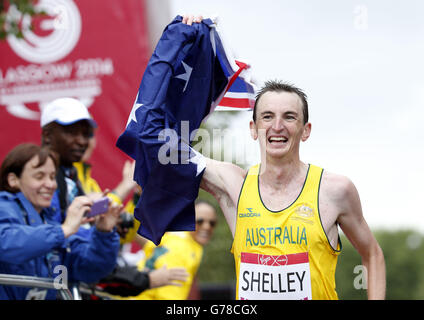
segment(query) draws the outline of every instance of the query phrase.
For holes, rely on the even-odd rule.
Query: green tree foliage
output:
[[[386,299],[393,300],[420,300],[424,299],[424,239],[423,235],[413,230],[376,230],[374,234],[383,251],[386,264],[386,280],[387,284],[386,295]],[[361,275],[358,273],[354,273],[354,268],[362,263],[359,255],[346,238],[342,236],[343,249],[340,255],[336,273],[336,280],[337,290],[340,299],[367,299],[366,290],[359,289],[355,289],[354,284],[355,278]]]
[[[395,231],[383,230],[376,230],[374,234],[384,253],[386,265],[386,280],[387,282],[386,299],[393,300],[391,299],[400,300],[406,299],[413,300],[420,300],[424,299],[424,238],[422,234],[412,230],[399,230]],[[366,299],[366,290],[356,290],[353,285],[355,277],[360,275],[353,273],[355,266],[361,264],[361,260],[359,255],[344,236],[342,237],[343,247],[342,255],[340,255],[336,273],[336,278],[337,290],[341,299]]]
[[[13,35],[19,38],[23,38],[23,27],[21,23],[21,16],[28,15],[32,17],[46,14],[42,11],[37,11],[35,7],[36,0],[0,0],[0,40],[4,40],[8,35]],[[14,14],[8,14],[10,7],[13,7],[17,10],[14,10]],[[32,21],[29,27],[32,30]]]
[[[422,235],[410,230],[403,230],[392,233],[388,232],[381,232],[377,233],[377,237],[385,254],[387,278],[387,299],[424,299],[424,239]]]

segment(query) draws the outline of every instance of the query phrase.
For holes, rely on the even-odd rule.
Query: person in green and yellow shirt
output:
[[[213,205],[208,202],[202,200],[198,200],[195,205],[196,217],[196,230],[189,232],[167,232],[163,237],[159,246],[155,246],[151,241],[147,241],[143,249],[145,252],[145,258],[138,263],[139,270],[157,270],[165,266],[169,268],[180,267],[185,268],[188,274],[187,281],[175,281],[174,285],[170,285],[144,291],[139,295],[129,299],[144,300],[186,300],[189,294],[192,284],[201,262],[203,253],[203,246],[210,242],[216,223],[216,211]]]

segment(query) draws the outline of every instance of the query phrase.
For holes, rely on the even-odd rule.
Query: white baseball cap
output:
[[[43,127],[51,122],[55,122],[62,125],[70,125],[76,122],[83,120],[88,120],[93,127],[97,127],[96,123],[91,117],[86,106],[78,100],[73,98],[60,98],[51,102],[45,106],[42,110],[41,115],[41,119],[40,123],[42,128]]]

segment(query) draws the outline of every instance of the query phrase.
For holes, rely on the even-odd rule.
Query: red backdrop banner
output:
[[[24,32],[24,39],[9,38],[0,42],[0,159],[3,160],[7,152],[17,144],[25,142],[41,143],[40,111],[48,102],[60,97],[76,97],[86,104],[99,126],[96,132],[97,146],[90,160],[93,167],[93,175],[102,188],[113,188],[120,181],[123,162],[129,158],[115,146],[117,138],[124,129],[135,98],[142,74],[150,56],[149,42],[144,1],[140,0],[39,0],[36,5],[48,14],[34,20],[34,30]],[[16,14],[11,7],[8,14]],[[24,16],[22,24],[29,23]]]

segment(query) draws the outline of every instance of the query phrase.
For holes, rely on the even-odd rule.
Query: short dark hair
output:
[[[6,156],[1,165],[0,172],[0,191],[7,191],[12,193],[16,193],[20,191],[15,188],[11,187],[8,182],[8,173],[14,173],[18,177],[20,177],[22,173],[24,167],[27,162],[31,160],[34,156],[38,156],[39,161],[36,167],[37,168],[45,164],[49,156],[52,159],[57,170],[58,167],[58,158],[55,152],[50,149],[46,147],[39,146],[35,144],[31,143],[23,143],[13,148]]]
[[[256,96],[253,112],[253,121],[256,122],[256,111],[258,102],[263,95],[267,92],[287,92],[296,94],[301,99],[302,103],[303,114],[304,124],[308,123],[309,117],[307,95],[300,89],[291,84],[278,80],[272,80],[265,82],[265,84],[259,91]]]

